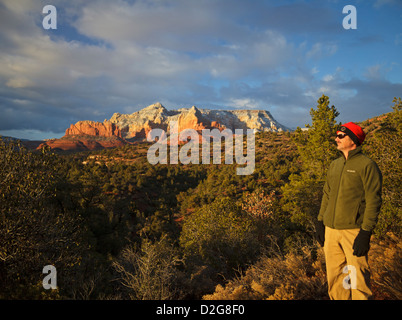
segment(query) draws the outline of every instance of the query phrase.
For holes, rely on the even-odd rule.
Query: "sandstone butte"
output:
[[[122,138],[120,130],[117,125],[107,120],[103,122],[87,121],[80,121],[75,124],[73,124],[65,131],[65,135],[62,138],[49,140],[39,145],[38,149],[40,149],[46,145],[55,150],[72,151],[77,151],[92,150],[122,146],[126,144],[126,141]]]
[[[90,150],[115,147],[136,141],[145,140],[147,135],[152,129],[157,128],[164,130],[169,134],[170,130],[169,124],[173,121],[177,121],[177,131],[180,132],[186,129],[195,129],[201,136],[201,130],[206,129],[212,129],[216,128],[220,130],[229,129],[233,132],[237,129],[252,129],[255,131],[285,131],[290,130],[277,122],[268,111],[262,110],[217,110],[199,109],[194,106],[190,108],[184,108],[176,110],[167,110],[159,102],[131,114],[126,114],[114,113],[110,120],[104,120],[104,122],[86,121],[80,121],[70,126],[65,132],[65,134],[62,138],[49,140],[41,144],[38,149],[46,145],[53,149],[64,150]]]
[[[108,121],[104,121],[103,123],[99,122],[89,121],[80,121],[75,124],[71,124],[70,128],[67,129],[65,133],[66,136],[70,136],[79,135],[77,136],[86,135],[92,136],[111,137],[117,137],[122,138],[120,130],[117,125]]]

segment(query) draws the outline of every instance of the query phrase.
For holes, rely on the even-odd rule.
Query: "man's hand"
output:
[[[322,221],[317,221],[316,226],[316,238],[317,240],[321,246],[322,247],[324,246],[325,238],[325,226]]]
[[[354,242],[353,247],[353,251],[354,249],[353,255],[354,255],[358,257],[365,256],[368,252],[370,248],[370,241],[371,233],[372,232],[361,229],[360,230]]]

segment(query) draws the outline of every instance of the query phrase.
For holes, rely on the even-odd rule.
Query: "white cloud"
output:
[[[22,88],[29,87],[33,86],[34,83],[30,80],[24,77],[12,77],[14,78],[10,78],[6,83],[6,86],[13,88]]]
[[[238,109],[254,109],[260,107],[260,106],[255,100],[250,98],[245,98],[239,99],[233,98],[235,99],[231,99],[231,101],[228,105]]]
[[[40,129],[43,121],[52,115],[46,131],[62,132],[70,122],[86,119],[103,120],[115,112],[132,111],[158,101],[169,103],[168,107],[195,105],[200,107],[275,108],[274,117],[285,125],[294,126],[309,119],[308,111],[323,92],[346,105],[364,92],[369,96],[377,95],[375,90],[367,90],[372,81],[380,81],[387,92],[384,65],[372,62],[363,75],[365,82],[351,81],[346,69],[338,68],[331,72],[326,63],[340,55],[341,42],[327,34],[337,29],[324,21],[332,21],[330,10],[317,6],[300,3],[296,5],[268,6],[262,2],[219,0],[192,1],[186,0],[164,1],[114,1],[98,0],[52,1],[60,14],[58,30],[51,32],[41,28],[42,10],[46,0],[4,1],[4,10],[0,12],[0,113],[7,108],[6,118],[0,119],[0,126]],[[294,19],[283,19],[297,13],[305,14]],[[306,23],[316,16],[313,28]],[[326,33],[320,34],[320,24]],[[297,32],[296,40],[291,36]],[[304,119],[300,111],[305,110]]]
[[[20,14],[24,14],[28,12],[33,11],[36,9],[40,10],[39,13],[43,7],[40,7],[40,4],[31,0],[21,0],[17,1],[13,0],[3,0],[2,2],[6,7],[6,8],[15,13]]]
[[[318,42],[320,43],[315,43],[310,50],[306,53],[306,57],[309,59],[314,59],[312,60],[320,59],[332,56],[333,55],[337,52],[338,48],[337,44],[331,43],[322,43]]]

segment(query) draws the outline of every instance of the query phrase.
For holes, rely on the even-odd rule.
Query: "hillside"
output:
[[[301,143],[311,144],[308,132],[258,132],[255,138],[255,170],[251,175],[236,175],[237,164],[149,164],[146,154],[152,143],[139,141],[113,148],[58,155],[46,150],[42,152],[27,152],[15,143],[6,144],[0,141],[1,155],[0,177],[1,187],[0,257],[3,264],[0,270],[0,298],[15,299],[254,299],[327,299],[322,249],[314,239],[314,221],[322,194],[323,179],[314,170],[317,164],[302,157]],[[374,299],[400,299],[402,290],[400,283],[401,230],[400,199],[400,105],[392,113],[361,122],[368,134],[364,147],[367,154],[378,162],[384,176],[383,207],[374,235],[370,257],[372,261]],[[58,290],[52,292],[43,290],[36,268],[53,262],[63,274],[58,283]],[[328,152],[317,148],[314,158],[320,162]],[[335,149],[331,135],[331,153]]]

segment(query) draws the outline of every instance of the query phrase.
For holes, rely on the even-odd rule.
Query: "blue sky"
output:
[[[30,139],[37,139],[61,137],[70,124],[82,120],[102,121],[111,117],[115,112],[131,113],[159,101],[168,109],[194,106],[211,109],[266,109],[283,125],[294,128],[311,122],[309,112],[322,94],[327,95],[340,113],[338,121],[361,121],[391,111],[393,96],[402,97],[402,0],[322,1],[170,0],[109,1],[102,0],[0,0],[0,134]],[[46,30],[42,27],[43,7],[50,4],[57,8],[57,30]],[[343,29],[342,22],[345,16],[342,12],[344,5],[355,5],[357,13],[357,29]]]

